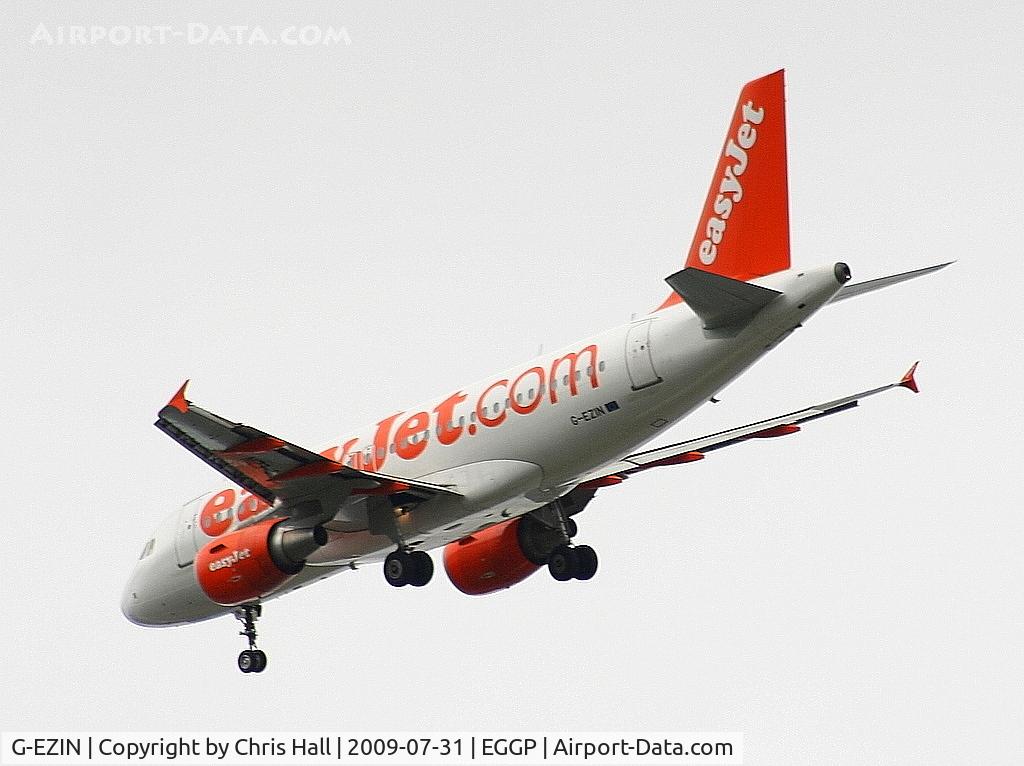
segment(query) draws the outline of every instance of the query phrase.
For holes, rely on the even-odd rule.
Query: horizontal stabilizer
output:
[[[778,291],[690,267],[673,274],[665,279],[671,287],[703,321],[705,329],[710,330],[741,324],[746,322],[780,294]]]
[[[831,299],[830,303],[834,303],[845,299],[854,297],[937,271],[948,266],[954,262],[948,262],[928,267],[901,273],[863,282],[844,285],[836,295]]]

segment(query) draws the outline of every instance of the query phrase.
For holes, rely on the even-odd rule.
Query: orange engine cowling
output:
[[[225,606],[232,606],[256,600],[275,591],[303,568],[307,556],[327,542],[327,533],[322,526],[300,529],[283,529],[281,519],[274,518],[265,520],[215,539],[203,547],[197,554],[195,560],[196,579],[204,592],[215,603]]]
[[[521,541],[523,518],[517,518],[510,521],[490,527],[447,545],[444,550],[443,561],[447,575],[458,590],[469,595],[481,595],[509,587],[520,582],[540,568],[540,562],[531,561],[524,553]]]

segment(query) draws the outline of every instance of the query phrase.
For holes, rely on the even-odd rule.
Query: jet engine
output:
[[[195,560],[195,572],[198,583],[206,595],[217,604],[231,606],[253,601],[273,592],[302,570],[306,557],[328,541],[327,531],[321,526],[298,529],[286,529],[282,519],[267,519],[255,524],[224,535],[210,542],[197,553]]]
[[[547,562],[550,552],[563,541],[561,534],[530,516],[522,516],[472,534],[445,547],[443,555],[444,567],[449,578],[458,590],[469,595],[482,595],[509,587],[522,581]]]

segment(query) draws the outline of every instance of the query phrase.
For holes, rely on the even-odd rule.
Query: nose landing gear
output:
[[[238,657],[237,663],[240,670],[244,673],[261,673],[267,667],[267,657],[265,652],[256,648],[257,633],[256,628],[256,621],[261,616],[262,608],[260,604],[245,604],[233,610],[234,616],[243,623],[243,630],[238,634],[247,638],[250,648],[241,652]]]

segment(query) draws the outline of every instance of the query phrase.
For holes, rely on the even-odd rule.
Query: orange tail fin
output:
[[[781,70],[748,83],[741,92],[685,265],[743,281],[787,269],[790,265],[789,221],[784,88],[784,72]],[[658,309],[677,303],[682,299],[673,292]]]

